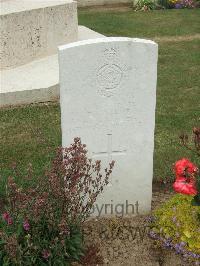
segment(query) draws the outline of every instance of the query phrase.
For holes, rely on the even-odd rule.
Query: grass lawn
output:
[[[79,24],[84,25],[90,28],[107,36],[117,36],[136,37],[145,38],[163,36],[177,36],[192,35],[200,33],[200,29],[199,25],[200,21],[200,9],[191,10],[187,9],[183,10],[164,10],[148,12],[136,12],[131,9],[125,12],[105,11],[100,10],[98,11],[89,11],[79,10]]]
[[[199,36],[200,32],[200,10],[176,10],[145,12],[146,13],[129,11],[124,12],[83,10],[79,12],[79,24],[87,26],[95,30],[108,36],[125,36],[149,38],[153,39],[158,38],[159,48],[158,77],[156,120],[155,143],[154,166],[154,179],[158,179],[162,177],[167,177],[172,175],[171,166],[174,161],[186,155],[197,163],[197,158],[190,152],[179,146],[178,137],[182,132],[192,133],[191,132],[193,126],[200,126],[200,77],[199,73],[200,69],[200,40]],[[59,103],[53,103],[51,104],[41,104],[22,107],[0,109],[0,195],[3,195],[5,191],[4,186],[6,178],[11,174],[11,167],[14,161],[18,163],[21,175],[25,173],[29,162],[32,163],[36,175],[43,173],[46,167],[48,167],[57,146],[61,144],[60,113]]]

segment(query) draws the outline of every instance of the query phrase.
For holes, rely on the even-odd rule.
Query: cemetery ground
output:
[[[159,45],[158,77],[157,92],[156,122],[154,164],[154,183],[162,179],[173,179],[172,164],[177,160],[183,157],[188,157],[195,163],[196,159],[192,153],[179,145],[179,135],[184,132],[190,135],[193,127],[200,125],[200,95],[199,90],[200,78],[199,74],[200,56],[200,32],[199,28],[200,18],[200,10],[174,10],[147,12],[119,11],[112,10],[106,11],[90,9],[92,10],[79,10],[79,24],[84,25],[107,36],[122,36],[148,38],[156,41]],[[0,197],[3,201],[6,178],[11,175],[16,163],[22,177],[26,172],[30,162],[33,167],[35,175],[43,175],[45,168],[49,167],[57,146],[61,145],[60,112],[59,102],[54,103],[36,104],[25,106],[5,108],[0,109],[0,129],[1,133],[0,144]],[[102,243],[98,236],[99,231],[103,228],[113,228],[117,222],[118,227],[124,228],[120,224],[125,223],[137,225],[143,223],[143,218],[139,217],[135,221],[115,219],[112,225],[107,225],[108,221],[101,221],[95,224],[89,223],[88,228],[98,227],[90,236],[97,240],[102,247],[104,258],[116,265],[121,262],[125,265],[171,265],[179,265],[180,261],[170,255],[166,262],[161,260],[163,256],[152,249],[149,238],[130,240],[126,237],[112,241],[106,231],[104,237],[108,239]],[[154,195],[153,199],[156,206],[162,201],[169,197],[171,193],[163,193],[162,188],[154,185]],[[18,183],[22,182],[19,176]]]

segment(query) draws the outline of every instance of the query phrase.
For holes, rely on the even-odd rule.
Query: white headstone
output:
[[[157,69],[157,60],[158,48],[156,43],[148,40],[124,38],[101,38],[99,39],[76,42],[59,47],[60,89],[62,140],[63,147],[69,146],[73,141],[74,137],[81,137],[82,143],[86,144],[91,157],[95,159],[101,159],[104,165],[112,160],[116,161],[110,183],[106,188],[102,195],[98,198],[95,213],[124,215],[128,213],[146,213],[151,209],[154,138],[156,91]]]

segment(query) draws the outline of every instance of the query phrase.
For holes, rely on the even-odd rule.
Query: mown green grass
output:
[[[200,40],[194,38],[194,40],[159,42],[159,49],[158,76],[155,138],[154,171],[154,179],[171,176],[172,172],[171,167],[174,161],[187,156],[197,163],[197,158],[190,152],[179,146],[178,136],[183,132],[191,133],[193,126],[200,126],[200,90],[199,86],[200,82],[199,70],[200,60]],[[17,162],[21,174],[25,173],[29,162],[33,165],[35,175],[41,175],[49,165],[57,146],[61,145],[60,108],[58,103],[54,104],[32,105],[23,107],[0,109],[0,195],[5,194],[5,180],[12,173],[11,166],[13,162]],[[176,11],[172,10],[170,11],[162,11],[141,13],[129,12],[107,12],[81,11],[79,17],[80,23],[85,25],[107,35],[143,37],[186,35],[194,35],[198,33],[199,19],[200,14],[198,10],[182,10]],[[178,22],[174,22],[176,17]],[[142,25],[138,29],[138,25]]]
[[[150,12],[136,12],[131,10],[127,12],[123,12],[107,11],[102,12],[102,10],[96,11],[92,10],[92,11],[79,10],[79,24],[84,25],[90,28],[107,36],[119,36],[138,37],[145,38],[163,36],[175,36],[192,35],[200,32],[199,26],[200,20],[200,9],[196,9],[192,10],[184,9],[186,10],[158,10]]]
[[[37,105],[32,105],[23,107],[4,109],[0,109],[0,130],[1,134],[0,143],[0,195],[5,182],[6,178],[13,173],[13,165],[17,164],[19,175],[19,183],[21,174],[26,176],[29,163],[31,163],[34,171],[34,175],[40,175],[44,174],[46,168],[48,168],[58,146],[61,146],[60,110],[59,105],[57,104],[42,104]]]
[[[173,162],[178,159],[187,156],[198,163],[196,156],[194,154],[179,146],[179,135],[184,132],[191,135],[193,126],[200,127],[200,78],[198,74],[200,63],[200,54],[199,50],[200,42],[198,39],[193,41],[166,43],[161,43],[159,47],[158,77],[157,94],[156,120],[155,143],[154,166],[154,177],[157,179],[168,176],[172,174],[171,167]]]

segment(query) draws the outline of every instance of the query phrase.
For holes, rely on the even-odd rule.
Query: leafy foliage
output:
[[[151,0],[139,0],[136,4],[134,9],[137,11],[141,10],[142,11],[146,11],[156,9],[156,6],[155,1]]]
[[[200,213],[200,207],[196,206],[191,206],[191,202],[192,196],[177,194],[167,202],[161,207],[154,211],[153,216],[154,218],[151,224],[152,228],[150,235],[160,243],[166,248],[174,249],[177,253],[182,255],[190,260],[200,260],[200,223],[199,219]]]

